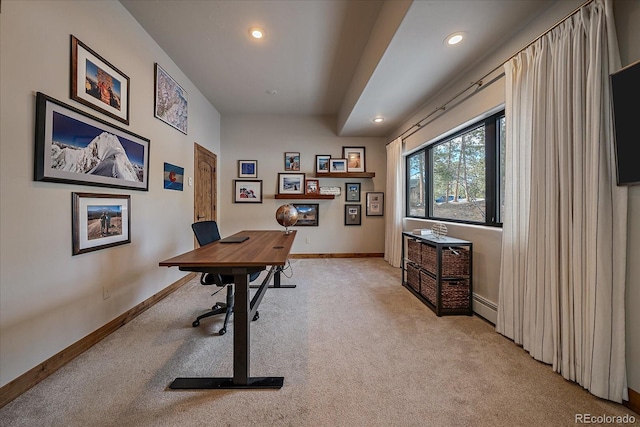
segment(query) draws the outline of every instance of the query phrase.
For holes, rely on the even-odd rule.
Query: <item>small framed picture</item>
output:
[[[344,224],[349,226],[350,225],[361,225],[361,204],[345,204],[345,213]]]
[[[257,178],[257,160],[238,160],[238,178]]]
[[[295,226],[319,226],[319,204],[292,204],[298,212],[298,219]]]
[[[184,168],[164,162],[164,189],[168,189],[172,190],[183,191],[183,186]]]
[[[361,184],[359,183],[345,183],[346,197],[345,201],[354,202],[360,202],[360,194]]]
[[[384,192],[366,192],[366,216],[384,216]]]
[[[115,67],[71,34],[71,98],[91,108],[128,125],[129,121],[129,78]]]
[[[300,171],[300,153],[298,152],[286,152],[285,155],[285,171]]]
[[[365,165],[365,147],[343,147],[343,158],[345,158],[347,162],[347,172],[366,172]]]
[[[346,159],[342,158],[340,159],[333,158],[329,159],[329,172],[332,173],[346,173],[347,171],[347,163]]]
[[[330,155],[316,155],[316,163],[315,170],[316,174],[321,173],[329,173],[329,161],[331,157]]]
[[[131,242],[130,231],[131,224],[130,215],[130,195],[97,194],[93,193],[80,193],[72,192],[72,255],[76,255],[129,243]]]
[[[234,180],[234,203],[262,203],[262,180]]]
[[[319,180],[315,179],[306,179],[305,182],[305,188],[306,186],[305,194],[318,194],[320,193]]]
[[[188,94],[159,64],[155,63],[155,104],[154,113],[155,117],[173,127],[183,133],[187,135],[188,113]]]
[[[301,173],[278,173],[278,194],[305,194],[305,175]]]

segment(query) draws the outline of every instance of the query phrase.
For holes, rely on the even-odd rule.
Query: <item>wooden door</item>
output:
[[[200,145],[195,144],[195,156],[194,160],[195,168],[194,209],[194,222],[209,220],[217,220],[216,203],[217,205],[217,177],[216,173],[217,169],[217,156]]]

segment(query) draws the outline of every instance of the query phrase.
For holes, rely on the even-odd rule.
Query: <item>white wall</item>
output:
[[[319,203],[319,227],[295,227],[297,234],[291,254],[384,253],[384,217],[365,217],[366,191],[385,191],[386,171],[386,156],[385,139],[379,138],[337,137],[335,131],[335,117],[315,116],[223,115],[222,120],[222,156],[225,160],[219,164],[220,209],[219,218],[222,234],[226,235],[249,228],[282,229],[275,219],[275,212],[280,205],[287,203]],[[366,172],[375,172],[375,178],[340,179],[336,178],[319,178],[321,186],[340,186],[343,194],[332,200],[283,200],[273,198],[277,192],[278,172],[284,172],[284,155],[286,151],[301,152],[301,173],[305,173],[307,178],[313,178],[315,169],[315,154],[325,154],[340,158],[343,146],[365,146]],[[258,160],[258,179],[263,180],[263,204],[232,204],[233,179],[237,179],[237,160],[247,160]],[[362,226],[344,226],[345,182],[361,182]]]
[[[478,64],[474,64],[466,74],[459,78],[405,122],[392,136],[396,136],[449,100],[457,93],[495,68],[581,5],[583,0],[564,0],[558,2],[524,28],[514,37]],[[634,309],[640,302],[640,253],[640,185],[629,189],[626,313],[626,331],[628,382],[631,389],[640,392],[640,327],[640,313]],[[502,230],[497,228],[471,226],[451,223],[447,225],[450,235],[472,241],[474,245],[474,292],[492,302],[497,304]],[[485,82],[494,80],[492,84],[440,116],[434,115],[428,125],[405,141],[406,150],[410,151],[450,130],[469,122],[487,110],[498,107],[504,103],[504,79],[498,69]],[[640,0],[614,0],[614,10],[622,61],[625,66],[640,59]],[[406,218],[404,226],[406,230],[431,227],[432,222]],[[482,315],[493,321],[492,314],[483,311]]]
[[[186,186],[183,192],[163,190],[163,165],[165,161],[185,168],[185,176],[193,176],[193,142],[197,142],[216,153],[220,151],[220,115],[137,23],[118,1],[4,1],[0,16],[0,189],[0,387],[12,380],[161,290],[185,275],[176,269],[160,268],[157,262],[194,247],[190,225],[192,221],[193,187]],[[59,100],[150,139],[149,192],[33,181],[35,94],[38,90]],[[126,126],[70,99],[70,33],[130,77],[130,125]],[[77,256],[71,256],[71,193],[75,191],[131,195],[131,243]],[[154,117],[154,62],[159,62],[189,93],[188,135],[184,135]],[[103,300],[103,287],[111,288],[111,298]]]

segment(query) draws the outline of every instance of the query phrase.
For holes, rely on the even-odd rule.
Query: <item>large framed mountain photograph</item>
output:
[[[148,191],[149,159],[149,140],[90,115],[39,92],[36,98],[35,163],[34,180],[39,181],[46,181],[89,185],[94,186]]]

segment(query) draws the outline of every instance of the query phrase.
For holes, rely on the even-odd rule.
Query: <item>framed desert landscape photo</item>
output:
[[[187,135],[188,111],[188,94],[157,62],[155,65],[155,103],[154,113],[155,117],[168,124],[183,133]]]
[[[72,197],[72,255],[76,255],[129,243],[131,242],[130,228],[131,222],[130,195],[121,195],[86,193],[79,193],[73,192]]]
[[[365,147],[343,147],[343,158],[345,158],[347,162],[347,172],[365,172]]]
[[[298,212],[298,219],[294,226],[319,226],[319,204],[294,204],[293,205]]]
[[[126,130],[115,126],[38,92],[36,99],[36,118],[34,176],[35,181],[46,181],[148,191],[149,159],[149,140]]]
[[[234,203],[262,203],[262,180],[234,180]]]
[[[71,34],[71,98],[91,108],[128,125],[129,121],[129,104],[130,80],[127,76]]]

